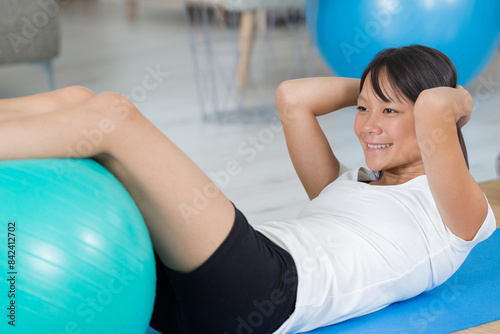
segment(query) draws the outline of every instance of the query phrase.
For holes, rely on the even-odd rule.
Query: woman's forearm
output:
[[[488,210],[486,200],[482,191],[468,170],[459,141],[457,134],[457,122],[466,122],[470,117],[473,107],[472,97],[464,88],[438,87],[421,92],[414,106],[415,131],[429,186],[443,221],[454,234],[465,240],[472,240],[486,218]]]
[[[277,106],[280,113],[286,112],[292,109],[308,110],[316,116],[320,116],[345,107],[356,105],[357,98],[359,94],[359,89],[360,79],[336,77],[319,77],[317,78],[307,78],[291,80],[283,82],[278,88],[276,94]]]
[[[299,178],[310,199],[314,198],[330,183],[338,177],[339,169],[339,162],[332,151],[328,141],[320,126],[316,117],[355,104],[358,96],[359,88],[359,80],[342,78],[310,78],[287,81],[281,84],[276,93],[276,101],[282,123],[290,157]]]

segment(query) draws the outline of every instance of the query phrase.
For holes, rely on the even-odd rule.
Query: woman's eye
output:
[[[385,108],[387,109],[384,109],[384,113],[390,114],[397,113],[397,111],[389,108]]]
[[[367,111],[367,108],[361,106],[357,106],[357,110],[360,111]]]

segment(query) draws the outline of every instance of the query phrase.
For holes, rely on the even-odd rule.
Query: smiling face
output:
[[[414,104],[408,101],[394,91],[387,82],[383,74],[380,78],[384,95],[389,98],[389,102],[383,101],[375,92],[368,75],[358,98],[358,111],[355,119],[354,130],[362,146],[365,156],[365,161],[369,169],[376,171],[392,172],[394,174],[402,174],[406,172],[423,174],[424,170],[416,135],[413,108]]]

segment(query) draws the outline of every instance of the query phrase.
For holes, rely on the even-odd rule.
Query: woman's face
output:
[[[369,79],[370,75],[368,75],[358,99],[358,111],[355,120],[354,129],[363,149],[367,166],[374,171],[403,170],[417,166],[423,166],[416,136],[413,111],[414,103],[398,98],[389,85],[382,85],[383,93],[392,101],[388,102],[382,101],[376,94]]]

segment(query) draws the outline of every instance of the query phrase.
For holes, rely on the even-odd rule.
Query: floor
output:
[[[500,180],[495,180],[489,182],[481,183],[480,186],[483,191],[487,197],[490,205],[495,215],[497,222],[497,228],[500,228]]]
[[[56,87],[75,85],[87,86],[97,92],[111,90],[130,96],[143,113],[217,181],[227,195],[248,217],[252,223],[295,217],[307,200],[288,157],[282,132],[274,126],[276,119],[244,124],[223,124],[202,122],[199,108],[188,35],[181,6],[177,3],[144,2],[140,4],[136,21],[127,20],[125,7],[122,0],[66,0],[61,2],[62,51],[54,64]],[[471,171],[478,182],[496,179],[494,160],[500,148],[500,53],[498,53],[479,79],[468,86],[475,99],[476,108],[472,120],[463,130],[468,146]],[[352,131],[353,113],[348,110],[342,110],[322,118],[320,122],[339,159],[349,166],[364,165],[363,154]],[[43,71],[35,66],[17,65],[0,67],[0,98],[28,95],[46,90]],[[312,54],[313,75],[332,75],[319,57]],[[156,89],[142,89],[144,78],[152,71],[159,72]],[[266,92],[266,98],[273,98],[276,84],[288,77],[284,70],[282,77],[275,75]],[[225,178],[226,164],[235,159],[241,168],[240,173]],[[270,66],[280,67],[287,61],[281,58]]]

